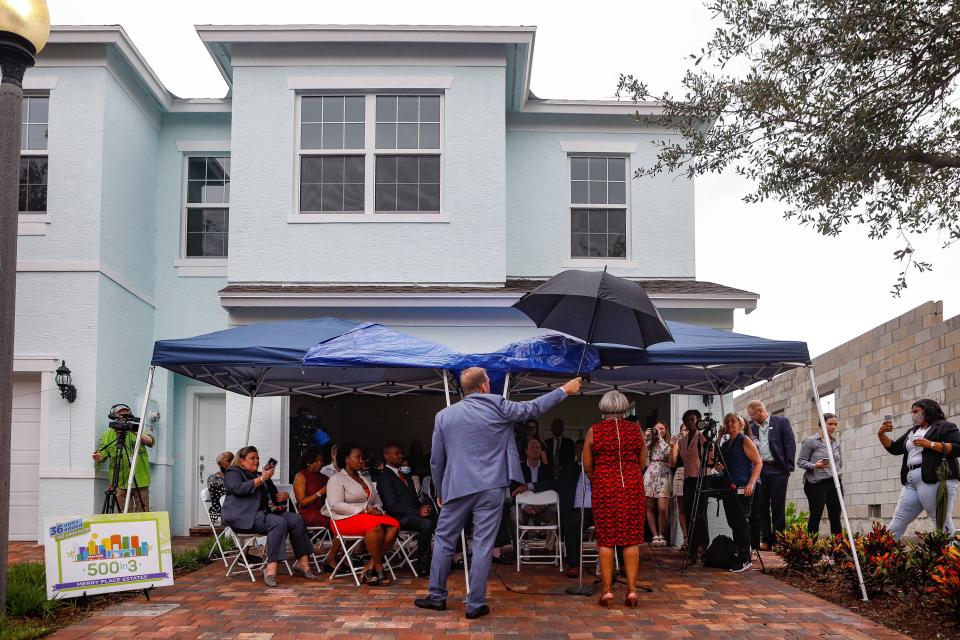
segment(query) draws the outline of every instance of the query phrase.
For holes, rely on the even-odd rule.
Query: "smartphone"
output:
[[[827,458],[823,458],[818,461],[818,463],[826,463],[828,466],[829,464],[829,459]]]
[[[890,414],[885,414],[884,417],[884,421],[891,421],[892,423],[893,416]]]
[[[265,471],[273,468],[278,464],[278,461],[272,458],[270,458],[264,467]]]

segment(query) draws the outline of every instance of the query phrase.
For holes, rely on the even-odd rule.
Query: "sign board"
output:
[[[65,598],[170,585],[174,584],[168,512],[149,512],[145,513],[109,514],[45,518],[44,538],[47,592],[48,598]]]

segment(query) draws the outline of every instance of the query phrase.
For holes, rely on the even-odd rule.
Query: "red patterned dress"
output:
[[[607,419],[592,425],[592,439],[593,471],[591,478],[593,515],[598,546],[608,547],[637,545],[643,541],[645,508],[645,497],[640,459],[644,446],[642,433],[638,424],[620,419]]]

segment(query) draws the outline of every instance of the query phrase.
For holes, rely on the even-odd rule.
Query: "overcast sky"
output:
[[[221,97],[227,88],[195,32],[195,24],[415,24],[528,25],[537,27],[531,88],[541,98],[612,98],[619,72],[630,72],[648,84],[654,92],[677,89],[691,53],[700,49],[712,31],[710,16],[699,0],[674,0],[668,3],[602,1],[573,4],[561,11],[556,2],[487,0],[481,3],[445,2],[315,1],[175,0],[159,3],[124,0],[48,0],[53,24],[121,24],[169,90],[182,97]],[[935,262],[934,273],[910,275],[908,290],[897,300],[888,293],[900,269],[891,257],[896,241],[868,241],[863,229],[852,228],[839,238],[825,238],[782,218],[779,204],[748,205],[739,200],[748,187],[735,175],[701,177],[697,182],[697,278],[757,292],[761,298],[756,312],[736,317],[736,331],[767,337],[806,340],[816,356],[928,300],[943,300],[946,318],[960,312],[960,247],[942,250],[937,237],[923,239],[924,258]]]

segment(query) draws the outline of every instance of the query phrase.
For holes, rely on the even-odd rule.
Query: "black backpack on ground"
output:
[[[702,561],[705,566],[720,569],[730,569],[734,567],[737,555],[734,540],[725,535],[718,535],[711,543],[702,556]]]

